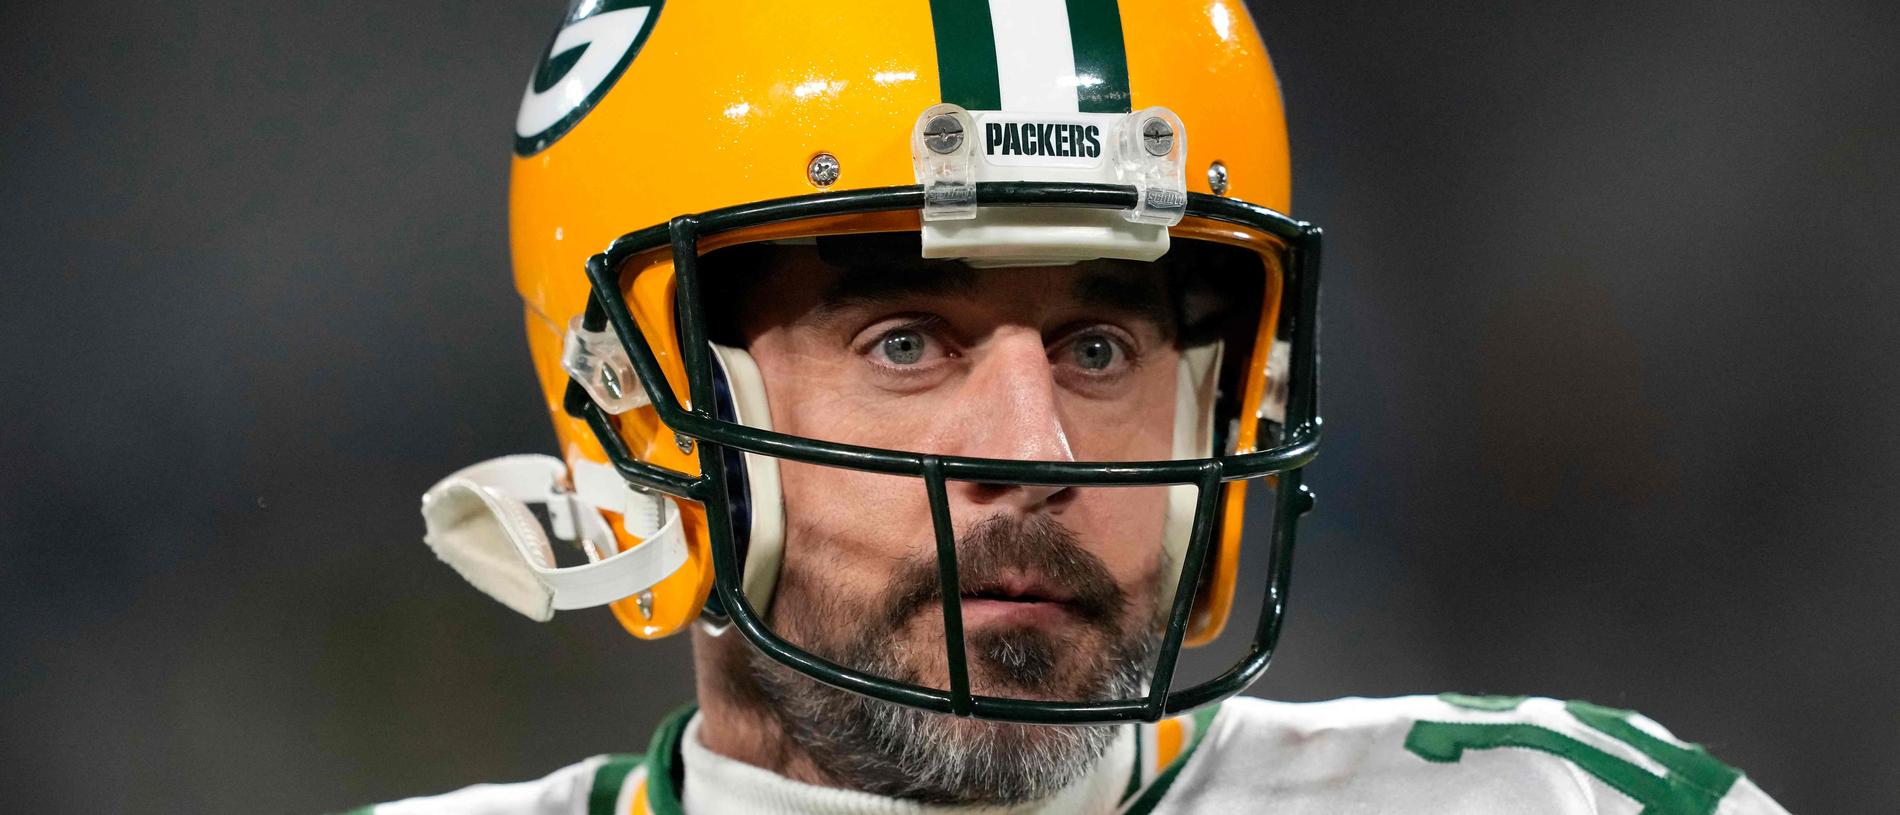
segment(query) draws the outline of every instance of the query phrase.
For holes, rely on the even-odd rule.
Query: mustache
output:
[[[1012,575],[1026,576],[1038,584],[1062,589],[1062,601],[1085,622],[1108,627],[1126,610],[1129,600],[1101,558],[1081,546],[1077,534],[1059,522],[1044,515],[1018,519],[998,514],[972,524],[959,535],[956,542],[958,583],[962,591],[1001,583]],[[942,587],[935,555],[903,565],[893,577],[887,594],[886,621],[893,629],[926,608],[942,606]]]

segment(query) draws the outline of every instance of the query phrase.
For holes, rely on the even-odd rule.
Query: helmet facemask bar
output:
[[[1280,631],[1298,517],[1313,505],[1300,471],[1315,456],[1318,440],[1316,318],[1320,229],[1254,205],[1204,194],[1188,194],[1187,215],[1256,229],[1281,240],[1286,248],[1280,316],[1292,347],[1284,434],[1272,449],[1194,459],[1140,462],[1027,461],[932,455],[816,440],[720,420],[715,416],[714,377],[699,269],[699,241],[704,236],[776,223],[838,215],[920,209],[924,202],[922,188],[908,185],[780,199],[687,216],[624,235],[586,265],[592,290],[581,322],[591,332],[612,325],[662,424],[695,445],[702,473],[695,477],[641,461],[625,446],[609,414],[576,382],[569,383],[564,407],[589,425],[620,475],[635,487],[700,502],[707,508],[716,602],[755,648],[808,677],[880,700],[958,716],[1037,724],[1095,724],[1156,720],[1233,696],[1257,679],[1269,663]],[[1015,485],[1091,487],[1193,485],[1197,493],[1189,540],[1146,697],[1100,701],[1049,701],[982,696],[971,693],[962,622],[956,543],[945,486],[952,480]],[[949,687],[942,690],[874,675],[815,656],[774,633],[745,596],[724,452],[729,449],[813,464],[918,478],[925,484],[936,543]],[[1269,573],[1261,613],[1247,654],[1219,676],[1179,691],[1172,691],[1173,674],[1221,515],[1223,483],[1269,476],[1277,477],[1277,503],[1268,551]],[[658,358],[632,317],[619,283],[621,266],[633,255],[671,247],[680,347],[692,408],[684,408],[662,374]],[[1134,189],[1118,185],[1033,182],[990,182],[976,185],[982,206],[1047,206],[1128,209],[1137,203]]]

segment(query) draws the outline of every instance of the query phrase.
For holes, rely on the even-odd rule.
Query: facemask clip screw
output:
[[[624,399],[624,393],[617,375],[611,366],[603,366],[600,370],[600,382],[610,395],[617,399]]]
[[[1146,120],[1142,125],[1142,140],[1144,150],[1151,156],[1159,157],[1167,155],[1171,149],[1174,138],[1174,131],[1169,123],[1157,116]]]
[[[931,118],[925,125],[923,130],[924,142],[928,149],[937,154],[949,154],[960,148],[964,138],[964,131],[961,121],[954,115],[942,114]]]

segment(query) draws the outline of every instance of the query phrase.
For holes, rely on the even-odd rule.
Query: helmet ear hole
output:
[[[726,471],[726,489],[730,504],[734,538],[743,567],[742,587],[748,600],[762,616],[768,611],[782,561],[784,530],[784,510],[777,459],[719,446]],[[716,416],[719,420],[764,430],[772,429],[762,375],[748,351],[711,342]],[[716,593],[709,596],[710,612],[724,618],[724,609],[716,606]]]

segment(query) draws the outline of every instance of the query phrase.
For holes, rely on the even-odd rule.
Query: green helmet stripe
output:
[[[1128,72],[1121,20],[1117,0],[1066,0],[1077,81],[1079,111],[1087,113],[1106,113],[1129,112],[1131,107]]]
[[[942,101],[974,110],[994,110],[1001,108],[1001,96],[993,31],[988,4],[983,0],[930,0],[939,71]]]
[[[1127,66],[1119,9],[1115,0],[1016,0],[996,6],[982,0],[930,0],[943,101],[974,110],[1018,109],[1048,112],[1116,113],[1131,110]],[[1066,42],[1058,31],[1067,28]]]

